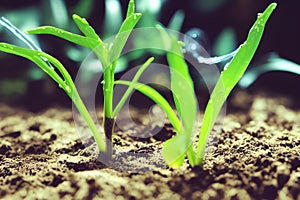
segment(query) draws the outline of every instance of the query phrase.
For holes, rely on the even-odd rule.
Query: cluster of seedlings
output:
[[[227,63],[218,80],[207,104],[196,148],[192,144],[192,140],[197,112],[197,102],[195,96],[194,83],[190,75],[188,67],[183,54],[183,42],[179,41],[178,35],[172,34],[161,25],[155,26],[160,34],[160,38],[165,45],[167,50],[165,53],[170,71],[170,84],[176,111],[171,106],[169,102],[156,90],[150,86],[139,82],[139,79],[142,74],[153,61],[153,57],[149,58],[139,69],[136,73],[132,81],[116,80],[114,76],[118,60],[121,56],[122,51],[129,37],[135,26],[143,15],[135,12],[135,4],[134,0],[130,0],[126,16],[117,34],[110,43],[104,42],[84,18],[74,14],[73,19],[83,35],[75,34],[55,27],[47,26],[40,27],[27,31],[28,34],[50,34],[87,48],[94,52],[103,67],[103,82],[102,80],[104,98],[103,113],[103,124],[104,134],[100,133],[81,98],[75,85],[70,75],[61,62],[52,56],[44,52],[25,34],[3,17],[0,23],[3,25],[26,44],[30,48],[25,48],[2,42],[0,44],[0,51],[23,57],[29,59],[37,65],[55,81],[65,92],[71,99],[92,132],[98,147],[99,151],[104,152],[109,157],[112,153],[112,136],[116,119],[125,102],[133,91],[137,90],[148,97],[161,107],[166,114],[177,135],[166,141],[165,141],[162,153],[165,161],[171,168],[177,168],[181,166],[187,155],[190,165],[195,166],[201,164],[204,156],[207,140],[223,104],[234,87],[242,77],[250,62],[259,44],[264,31],[265,24],[276,7],[276,3],[270,4],[263,13],[259,14],[254,24],[250,30],[246,40],[237,50],[230,54],[220,57],[207,59],[197,58],[198,62],[211,63],[219,62],[232,57],[232,59]],[[126,91],[116,106],[113,106],[114,89],[115,85],[124,85],[128,87]]]

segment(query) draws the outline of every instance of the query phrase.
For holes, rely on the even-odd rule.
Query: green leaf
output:
[[[86,20],[87,19],[82,18],[79,16],[75,14],[73,14],[73,16],[72,16],[74,21],[80,30],[86,37],[96,40],[101,43],[103,43],[99,37],[96,33],[94,29],[92,28]]]
[[[177,109],[181,118],[183,125],[184,130],[180,131],[177,139],[172,139],[173,142],[167,143],[164,146],[163,155],[166,161],[172,159],[176,160],[184,155],[189,151],[190,154],[193,154],[193,150],[191,145],[197,111],[197,102],[195,96],[193,84],[192,80],[189,73],[187,64],[185,62],[179,46],[176,39],[172,38],[172,51],[167,53],[167,59],[170,66],[171,82],[171,90],[173,94],[173,98]],[[172,164],[168,163],[172,167],[178,166],[176,162]],[[181,146],[176,145],[179,141],[181,139]],[[173,152],[172,154],[168,154],[167,152]],[[175,153],[175,152],[178,152],[177,157]]]
[[[30,60],[36,64],[46,73],[59,84],[60,87],[65,88],[66,88],[67,85],[66,84],[58,74],[51,68],[49,66],[41,56],[41,55],[45,55],[40,52],[40,51],[23,48],[13,45],[5,43],[0,43],[0,51],[1,51],[12,54],[22,57],[26,58],[26,59]]]
[[[194,163],[194,152],[192,146],[192,136],[193,134],[197,111],[197,103],[194,91],[194,87],[193,82],[189,73],[188,66],[185,61],[182,53],[180,44],[175,36],[167,33],[161,26],[157,26],[165,43],[165,48],[169,49],[167,53],[167,60],[169,64],[170,68],[171,85],[171,89],[176,108],[178,110],[183,126],[181,130],[177,131],[178,135],[173,138],[169,141],[164,144],[163,153],[164,158],[168,165],[174,168],[176,168],[182,164],[182,157],[184,158],[187,153],[188,153],[192,166]]]
[[[109,49],[109,53],[110,63],[111,63],[115,62],[120,56],[121,52],[125,45],[132,30],[139,20],[141,16],[141,14],[137,13],[131,15],[127,18],[125,20],[122,24],[122,25],[119,31],[114,40],[110,50]]]
[[[164,110],[167,115],[169,120],[173,127],[174,127],[175,131],[179,131],[181,127],[181,123],[176,114],[166,99],[159,93],[156,90],[149,86],[141,83],[136,82],[134,83],[133,83],[129,81],[119,80],[114,82],[116,83],[114,84],[128,85],[126,86],[132,87],[151,99],[153,101],[157,104]]]
[[[109,48],[109,53],[110,63],[116,62],[120,55],[127,41],[130,34],[137,23],[140,19],[141,18],[141,14],[139,13],[135,13],[135,5],[134,0],[130,0],[128,6],[126,18],[123,22],[119,31],[114,40],[110,49]],[[114,68],[113,71],[114,73]]]
[[[199,138],[197,152],[197,159],[196,164],[200,164],[203,159],[205,151],[206,143],[209,135],[212,129],[221,108],[226,99],[234,87],[238,82],[244,73],[248,66],[258,46],[264,31],[265,24],[276,7],[277,3],[271,3],[268,7],[262,14],[258,14],[258,17],[252,28],[250,30],[246,41],[241,45],[239,50],[237,53],[221,74],[219,79],[212,93],[207,106],[205,112]]]
[[[44,26],[29,30],[27,30],[28,35],[29,34],[48,34],[53,35],[68,41],[79,45],[84,46],[92,50],[96,48],[96,47],[100,45],[100,43],[99,41],[92,38],[88,38],[77,34],[74,34],[70,32],[54,27],[50,26]]]
[[[55,27],[50,26],[46,26],[40,27],[33,29],[27,31],[27,33],[32,34],[48,34],[53,35],[73,43],[86,47],[95,52],[95,53],[101,62],[104,70],[105,69],[106,69],[108,65],[108,55],[107,44],[104,44],[99,37],[95,39],[97,37],[93,34],[96,34],[91,27],[90,28],[87,22],[85,24],[84,20],[80,20],[75,14],[75,17],[77,24],[83,32],[89,36],[91,37],[86,37],[66,31]]]
[[[186,155],[187,149],[185,145],[182,144],[186,141],[186,137],[184,134],[180,134],[180,135],[175,136],[168,140],[164,142],[164,147],[162,153],[165,161],[168,165],[169,166],[174,169],[178,169],[183,163]]]
[[[20,56],[26,58],[30,60],[36,64],[44,71],[55,81],[58,83],[59,87],[63,89],[66,93],[72,100],[79,111],[87,123],[92,132],[96,142],[100,151],[105,151],[106,147],[103,139],[99,133],[93,121],[81,99],[69,74],[61,63],[56,59],[50,55],[45,53],[41,51],[28,49],[4,43],[0,43],[0,51]],[[55,71],[55,70],[46,63],[49,62],[55,67],[59,70],[64,79],[61,78]]]
[[[168,25],[168,29],[171,29],[176,31],[180,31],[183,24],[184,18],[185,16],[183,11],[181,10],[176,11],[175,13],[170,20]]]
[[[116,117],[121,109],[128,98],[129,96],[132,92],[134,88],[132,84],[126,91],[117,105],[113,112],[113,117]],[[130,82],[134,83],[138,82],[138,80],[142,74],[153,61],[154,59],[155,58],[151,57],[141,66],[135,75],[132,81]]]
[[[134,0],[130,0],[128,6],[126,17],[127,18],[134,14],[135,12],[135,4]]]

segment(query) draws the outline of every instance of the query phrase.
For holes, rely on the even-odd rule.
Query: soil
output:
[[[116,152],[111,163],[103,164],[93,152],[95,146],[91,138],[80,138],[75,127],[71,109],[61,108],[51,108],[37,114],[0,104],[0,199],[147,199],[244,199],[300,199],[300,111],[293,108],[293,102],[289,99],[281,97],[270,97],[262,94],[250,95],[243,92],[238,92],[231,97],[230,107],[222,125],[218,124],[210,138],[208,150],[203,165],[193,168],[186,161],[182,167],[176,170],[168,168],[164,163],[159,153],[163,142],[175,134],[170,124],[166,123],[155,136],[142,138],[128,136],[134,132],[141,133],[141,129],[147,136],[147,131],[161,126],[145,126],[148,116],[136,110],[133,115],[139,126],[131,126],[129,122],[127,130],[116,127],[115,134],[113,139]]]

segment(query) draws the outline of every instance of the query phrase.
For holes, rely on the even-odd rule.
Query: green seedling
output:
[[[171,69],[171,88],[173,92],[181,86],[177,84],[183,78],[189,84],[185,88],[184,92],[180,91],[178,96],[174,96],[175,105],[184,124],[186,129],[184,134],[179,134],[174,138],[166,142],[164,158],[169,165],[175,168],[182,165],[185,154],[187,153],[191,165],[199,165],[203,160],[208,137],[211,131],[219,113],[225,101],[235,86],[243,75],[255,53],[263,34],[265,25],[271,14],[278,4],[272,2],[262,14],[258,14],[258,17],[251,29],[245,42],[238,48],[236,53],[232,60],[228,63],[226,65],[224,69],[221,73],[220,77],[212,93],[206,107],[198,141],[198,145],[195,151],[193,150],[191,142],[191,136],[188,124],[189,120],[192,120],[195,113],[191,112],[195,109],[193,98],[189,95],[190,91],[193,87],[190,76],[187,70],[187,66],[183,58],[181,51],[176,51],[176,49],[167,54],[168,61]],[[188,101],[186,110],[190,112],[190,115],[184,115],[181,111],[182,106],[177,103],[180,98],[182,98]],[[182,76],[179,80],[176,76],[172,75],[172,68]],[[176,43],[172,43],[172,48],[178,48]],[[162,34],[166,37],[166,33]]]
[[[180,50],[180,44],[174,36],[170,36],[163,28],[158,27],[166,44],[170,46],[169,51],[167,54],[167,59],[170,66],[171,78],[171,88],[175,105],[179,114],[179,118],[174,115],[173,111],[166,102],[163,105],[158,98],[153,98],[154,91],[149,86],[138,83],[123,82],[121,83],[133,87],[147,96],[151,98],[163,108],[175,130],[179,134],[165,142],[163,150],[163,156],[168,165],[174,168],[181,166],[187,154],[189,161],[192,166],[198,165],[202,163],[204,157],[207,140],[219,113],[225,101],[235,86],[243,75],[255,53],[263,34],[265,25],[271,14],[278,4],[272,2],[262,14],[259,14],[257,19],[250,30],[246,40],[238,49],[235,55],[231,61],[227,63],[213,91],[206,107],[204,116],[196,149],[193,148],[191,139],[195,118],[195,112],[196,108],[193,87],[193,83],[183,56]]]
[[[211,95],[205,111],[204,117],[200,131],[200,136],[198,142],[198,146],[196,152],[196,164],[200,164],[202,161],[204,156],[206,144],[209,135],[217,118],[217,116],[223,104],[234,87],[242,77],[250,62],[254,55],[262,37],[264,31],[265,25],[277,5],[276,3],[271,3],[264,12],[258,15],[257,19],[252,27],[249,32],[248,36],[246,40],[240,47],[238,51],[231,61],[227,64],[222,72],[218,81]]]
[[[171,122],[177,130],[179,130],[180,122],[178,118],[167,101],[155,90],[148,86],[136,83],[142,73],[152,62],[154,58],[149,58],[141,67],[131,82],[121,81],[115,81],[114,76],[116,65],[122,50],[132,30],[141,17],[141,13],[135,13],[134,0],[130,0],[126,16],[117,35],[111,43],[104,43],[85,19],[82,18],[75,14],[73,16],[74,21],[84,36],[76,34],[51,26],[45,26],[26,31],[30,34],[48,34],[53,35],[71,42],[88,48],[94,52],[102,64],[103,70],[103,76],[104,110],[104,120],[103,125],[106,138],[106,144],[102,135],[98,132],[97,128],[80,97],[71,77],[62,64],[56,59],[50,55],[44,52],[33,43],[28,37],[6,20],[2,20],[1,24],[7,27],[11,32],[25,43],[31,49],[28,49],[5,43],[0,43],[0,50],[8,53],[17,55],[28,59],[34,62],[54,80],[58,83],[59,87],[63,89],[71,99],[82,116],[85,120],[92,132],[99,150],[110,156],[112,153],[111,139],[115,123],[116,117],[132,91],[136,88],[144,93],[165,110]],[[129,85],[128,89],[123,96],[114,109],[113,107],[113,98],[114,86],[117,84]],[[58,69],[59,73],[54,70]]]
[[[78,27],[85,36],[78,35],[64,30],[49,26],[40,27],[26,32],[30,34],[50,34],[74,43],[88,48],[94,52],[101,63],[103,68],[103,76],[104,112],[103,110],[104,120],[103,125],[106,138],[106,144],[104,138],[98,131],[92,119],[80,97],[74,84],[69,74],[58,60],[46,53],[36,48],[27,49],[5,43],[0,43],[0,50],[12,54],[24,57],[34,62],[50,76],[66,93],[70,97],[90,128],[100,151],[105,152],[110,157],[112,153],[111,139],[116,118],[119,112],[134,89],[142,93],[151,99],[164,110],[177,135],[165,142],[162,152],[164,158],[168,165],[174,168],[181,166],[187,154],[187,156],[192,166],[199,165],[203,160],[207,139],[216,120],[218,114],[224,102],[245,71],[257,48],[263,33],[265,24],[276,6],[276,3],[271,4],[257,19],[250,31],[247,40],[242,44],[233,58],[226,66],[219,79],[213,91],[206,108],[198,142],[196,149],[193,147],[192,140],[197,111],[197,103],[194,94],[194,85],[189,73],[188,66],[185,61],[181,48],[183,44],[179,42],[177,36],[169,34],[162,27],[158,26],[162,40],[168,47],[167,60],[170,67],[171,81],[171,89],[173,93],[173,97],[178,115],[172,108],[167,100],[158,92],[154,88],[139,82],[140,76],[152,62],[154,58],[149,58],[139,69],[131,81],[119,80],[115,80],[114,75],[116,65],[126,42],[130,34],[142,15],[135,12],[134,5],[134,0],[130,0],[126,16],[117,35],[111,43],[107,43],[103,42],[86,20],[77,15],[73,15],[73,19]],[[113,107],[113,103],[114,86],[117,84],[125,85],[129,87],[115,107]],[[18,38],[24,38],[21,33]],[[55,70],[59,70],[58,74]]]
[[[126,18],[122,24],[120,29],[112,44],[104,43],[85,19],[75,14],[73,16],[74,21],[84,36],[76,34],[57,28],[49,26],[39,27],[26,32],[30,34],[48,34],[53,35],[71,42],[88,48],[94,52],[101,62],[104,74],[103,75],[104,109],[104,129],[106,137],[106,146],[104,143],[104,139],[99,133],[93,121],[81,99],[73,82],[69,74],[61,63],[55,58],[35,47],[31,47],[31,43],[28,44],[27,37],[22,35],[16,28],[12,28],[11,32],[12,32],[26,43],[31,49],[23,48],[9,44],[4,43],[0,43],[0,50],[9,53],[24,57],[32,61],[47,73],[67,94],[71,98],[78,110],[85,120],[93,133],[96,142],[100,151],[105,151],[109,154],[111,154],[111,143],[110,141],[115,121],[115,118],[119,111],[113,111],[113,102],[114,73],[117,62],[123,48],[132,30],[141,17],[141,13],[135,13],[134,0],[130,0],[128,7]],[[54,70],[57,69],[62,76],[61,76]],[[118,110],[123,105],[117,105]],[[146,64],[150,64],[151,60],[146,62]],[[124,103],[123,99],[120,103]]]

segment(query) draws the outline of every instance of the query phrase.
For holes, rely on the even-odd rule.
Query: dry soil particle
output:
[[[161,142],[175,134],[168,123],[156,136],[146,139],[131,137],[117,128],[113,140],[117,149],[132,153],[130,158],[125,158],[119,155],[115,157],[116,164],[119,168],[124,166],[124,171],[118,171],[103,164],[90,153],[89,148],[95,148],[91,139],[81,140],[76,132],[71,111],[67,109],[51,108],[39,114],[34,114],[8,107],[4,105],[0,105],[0,199],[7,199],[171,199],[300,199],[300,142],[299,138],[300,128],[300,112],[289,109],[282,99],[257,96],[246,96],[247,102],[239,103],[240,96],[244,93],[239,93],[238,99],[232,99],[237,108],[235,112],[227,115],[219,134],[215,134],[211,137],[207,154],[202,166],[191,168],[187,162],[178,170],[173,170],[166,167],[157,152],[162,147]],[[140,173],[127,171],[127,167],[134,166],[145,172]],[[149,157],[142,158],[133,156],[142,152]],[[140,120],[144,117],[135,112],[136,118]],[[136,130],[131,128],[127,131],[139,131],[138,126]],[[249,105],[248,109],[238,105]]]

